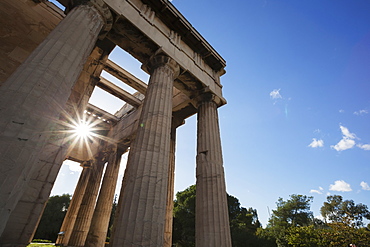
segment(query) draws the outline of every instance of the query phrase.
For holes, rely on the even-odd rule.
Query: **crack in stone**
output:
[[[25,123],[20,122],[12,121],[12,123],[19,124],[19,125],[23,125]]]

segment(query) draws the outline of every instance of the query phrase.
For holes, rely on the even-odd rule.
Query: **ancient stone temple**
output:
[[[175,159],[176,129],[183,124],[185,119],[197,113],[198,120],[196,170],[197,187],[196,214],[196,246],[227,247],[231,243],[217,108],[227,103],[222,95],[221,77],[225,72],[225,61],[191,25],[168,0],[58,0],[65,7],[63,11],[47,0],[1,0],[0,5],[0,234],[0,246],[25,246],[31,241],[60,168],[65,159],[80,162],[83,169],[58,237],[57,244],[65,246],[104,246],[122,153],[129,152],[114,225],[114,231],[109,246],[171,246]],[[118,47],[126,51],[142,64],[142,69],[151,76],[148,82],[141,81],[108,58],[112,50]],[[119,112],[113,115],[89,103],[90,96],[96,86],[126,102]],[[75,145],[77,140],[71,132],[75,125],[85,120],[94,123],[96,138]],[[100,76],[104,70],[134,89],[136,93],[132,94]]]

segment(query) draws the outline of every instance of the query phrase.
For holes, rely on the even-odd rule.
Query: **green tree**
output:
[[[363,218],[370,219],[370,213],[366,205],[362,204],[355,204],[353,200],[344,200],[343,202],[343,197],[339,195],[334,195],[329,197],[328,195],[327,200],[321,208],[320,211],[325,220],[334,223],[343,223],[350,226],[355,227],[361,227],[364,225]]]
[[[322,215],[332,223],[326,223],[316,219],[308,226],[292,226],[286,229],[284,237],[289,246],[321,247],[347,247],[349,243],[353,243],[357,246],[370,246],[370,232],[368,229],[359,227],[363,225],[362,219],[367,217],[368,213],[366,205],[360,204],[356,205],[353,201],[344,201],[341,196],[334,195],[328,197],[328,200],[321,209]]]
[[[277,206],[277,210],[272,210],[273,212],[268,224],[265,230],[259,232],[259,235],[272,239],[275,239],[277,246],[282,247],[288,246],[289,242],[286,237],[288,229],[292,227],[307,226],[313,222],[313,215],[310,209],[310,204],[314,197],[308,197],[304,195],[300,195],[292,194],[286,202],[281,198],[278,199]]]
[[[71,195],[67,194],[64,194],[60,196],[58,195],[50,197],[47,203],[43,214],[35,234],[34,239],[46,239],[55,242],[58,233],[64,218],[69,206],[71,198]]]
[[[107,236],[106,241],[109,242],[110,240],[111,235],[112,233],[114,220],[117,208],[117,195],[115,195],[112,205],[112,208],[109,221],[108,228]]]
[[[195,201],[196,187],[197,186],[193,185],[183,191],[176,194],[176,199],[174,202],[174,207],[173,230],[173,243],[177,246],[183,246],[190,247],[195,246]]]
[[[323,245],[323,240],[321,236],[321,230],[316,228],[313,224],[308,226],[291,227],[287,229],[287,231],[286,238],[289,245],[294,246],[307,247],[311,247],[326,246],[328,245]]]
[[[345,224],[341,223],[330,223],[325,226],[320,228],[314,225],[299,227],[292,227],[287,230],[286,238],[290,246],[298,247],[347,247],[351,243],[356,244],[356,246],[366,247],[370,247],[370,232],[364,228],[355,228]]]
[[[258,238],[256,235],[256,230],[262,227],[258,219],[257,211],[251,207],[247,209],[241,206],[239,200],[235,197],[231,196],[227,194],[228,205],[232,243],[232,247],[242,247],[246,246],[250,247],[259,246],[270,246],[266,240],[262,238]],[[173,240],[173,244],[177,246],[184,246],[188,247],[195,246],[195,206],[196,186],[194,184],[185,190],[176,194],[176,199],[174,203]]]

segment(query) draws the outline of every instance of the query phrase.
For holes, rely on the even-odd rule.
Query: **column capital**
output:
[[[146,64],[143,64],[142,68],[151,74],[152,74],[154,70],[160,67],[167,67],[171,69],[174,73],[174,78],[177,78],[180,72],[180,67],[176,61],[170,57],[164,54],[155,54],[151,57],[150,57]]]
[[[91,168],[93,160],[92,162],[92,160],[88,160],[83,162],[79,165],[82,167],[85,168]]]
[[[104,22],[104,25],[101,30],[99,35],[99,39],[103,39],[106,35],[111,29],[113,24],[113,17],[111,12],[109,8],[105,3],[103,0],[69,0],[67,7],[65,11],[67,13],[75,7],[81,5],[85,5],[93,7],[98,11],[102,18]]]
[[[203,93],[200,94],[193,99],[195,103],[194,105],[195,105],[198,107],[203,104],[205,103],[212,102],[216,104],[217,106],[218,107],[224,104],[225,104],[224,99],[218,96],[206,89]]]

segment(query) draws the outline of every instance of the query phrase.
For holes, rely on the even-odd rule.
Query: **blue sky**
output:
[[[313,0],[251,0],[247,1],[193,0],[172,0],[174,5],[220,54],[227,62],[226,73],[221,79],[224,95],[229,103],[219,109],[225,171],[228,193],[238,198],[243,206],[257,209],[260,221],[265,225],[269,216],[268,210],[275,209],[279,197],[286,199],[292,194],[301,194],[315,197],[311,208],[316,216],[327,195],[339,195],[370,206],[370,130],[370,2],[366,0],[349,1]],[[191,116],[178,130],[175,190],[183,190],[195,181],[196,119]],[[64,165],[52,194],[72,193],[78,172],[69,170],[69,166]],[[121,51],[115,50],[111,58],[141,79],[147,81],[148,76],[140,70],[140,64],[130,59]],[[91,102],[111,112],[119,109],[122,103],[117,99],[106,100],[101,92],[95,92]]]

